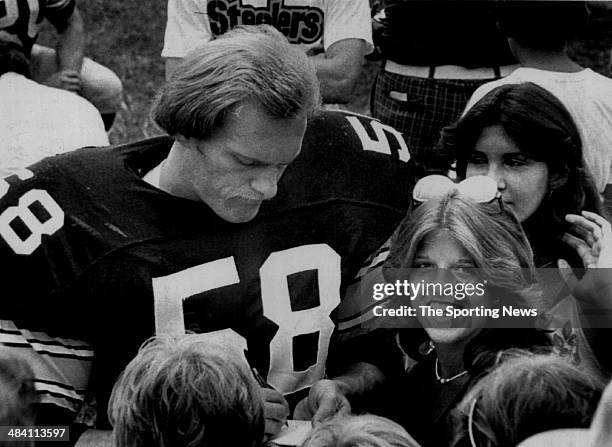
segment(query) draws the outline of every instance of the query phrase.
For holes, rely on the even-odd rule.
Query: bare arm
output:
[[[364,41],[360,39],[344,39],[332,44],[324,54],[312,57],[321,86],[321,92],[324,103],[346,103],[351,101],[354,88],[361,72],[363,57],[366,45]]]
[[[58,39],[56,47],[58,62],[59,71],[68,70],[73,70],[80,74],[80,72],[84,55],[85,39],[84,24],[81,16],[76,6],[73,13],[66,21],[66,26],[58,29]]]
[[[81,84],[80,73],[83,59],[84,47],[84,28],[82,19],[76,7],[73,12],[67,19],[54,23],[58,31],[58,39],[56,47],[57,71],[44,81],[44,84],[53,87],[79,93],[81,89]]]

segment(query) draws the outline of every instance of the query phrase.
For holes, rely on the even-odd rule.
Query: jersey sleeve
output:
[[[15,299],[5,300],[0,311],[0,319],[27,320],[31,306],[37,307],[45,304],[50,290],[56,290],[61,287],[48,264],[49,252],[46,248],[47,237],[62,228],[64,224],[64,212],[40,181],[40,176],[32,170],[24,169],[0,182],[0,258],[4,271],[4,288],[11,291]]]
[[[373,310],[374,306],[381,303],[371,300],[374,284],[385,283],[382,268],[383,264],[389,253],[390,243],[390,238],[366,260],[347,288],[337,315],[337,337],[341,340],[349,340],[369,332],[375,327],[376,321]]]
[[[45,185],[45,169],[33,169],[24,169],[5,179],[0,179],[0,263],[3,267],[3,297],[0,309],[0,346],[27,361],[33,371],[35,388],[41,405],[53,408],[66,419],[59,421],[66,425],[70,425],[82,407],[88,384],[93,353],[91,346],[83,340],[61,335],[62,329],[69,320],[69,314],[60,301],[56,305],[54,299],[65,286],[60,259],[61,244],[53,240],[53,236],[60,232],[65,223],[65,213],[52,195],[50,185]]]
[[[188,52],[202,44],[212,40],[212,35],[206,11],[206,2],[199,2],[192,0],[168,0],[168,16],[165,33],[163,50],[161,56],[167,58],[184,58]]]
[[[75,319],[74,315],[83,315],[93,304],[80,296],[75,287],[79,277],[113,246],[112,231],[106,231],[111,225],[112,213],[103,206],[88,187],[75,180],[71,170],[81,170],[91,159],[80,155],[100,152],[99,148],[91,148],[47,158],[0,181],[0,262],[3,267],[4,288],[11,291],[11,299],[5,299],[0,309],[0,319],[13,320],[18,327],[46,333],[50,335],[79,339],[87,338],[92,323],[82,319]],[[81,164],[64,163],[60,160],[79,159]]]
[[[67,425],[73,422],[83,407],[89,382],[94,349],[85,341],[58,337],[53,337],[43,332],[32,331],[17,327],[11,320],[0,320],[0,349],[7,350],[26,361],[32,370],[39,405],[49,408],[54,408],[56,413],[64,415],[57,422]],[[47,421],[37,420],[42,425],[52,425],[43,423]],[[89,425],[93,425],[93,421],[88,421]]]
[[[373,49],[372,31],[369,4],[367,0],[328,0],[324,21],[324,31],[323,44],[326,52],[331,45],[337,42],[346,39],[360,39],[366,42],[366,49],[365,54],[371,53]]]

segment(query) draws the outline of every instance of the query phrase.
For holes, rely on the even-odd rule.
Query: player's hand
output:
[[[80,75],[77,71],[73,70],[63,70],[55,73],[45,80],[43,83],[48,86],[65,90],[73,92],[78,94],[81,90],[81,79]]]
[[[308,397],[304,398],[297,406],[294,412],[294,419],[312,420],[313,426],[339,413],[350,413],[351,406],[342,389],[341,384],[334,380],[320,380],[311,387]]]
[[[265,433],[266,437],[270,437],[276,435],[282,428],[285,424],[290,410],[287,402],[281,393],[276,390],[268,388],[261,388],[264,405],[265,427]]]
[[[562,277],[576,298],[587,303],[605,307],[612,307],[610,300],[612,289],[612,227],[606,219],[594,213],[585,211],[580,215],[570,214],[566,215],[566,221],[572,224],[578,236],[568,234],[564,234],[563,239],[567,244],[574,248],[582,260],[584,266],[587,270],[582,279],[578,280],[565,260],[559,260],[558,265]]]

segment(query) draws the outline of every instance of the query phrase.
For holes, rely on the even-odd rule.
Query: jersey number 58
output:
[[[315,381],[322,378],[330,340],[334,325],[329,316],[332,311],[340,302],[340,256],[326,244],[311,244],[271,253],[260,268],[261,296],[264,316],[276,324],[278,329],[270,344],[270,364],[267,381],[282,393],[290,393],[309,386]],[[240,281],[233,256],[198,265],[170,275],[153,279],[153,290],[155,298],[156,333],[180,336],[186,334],[183,312],[183,300],[196,294],[237,283]],[[308,270],[316,270],[319,294],[319,305],[305,310],[292,311],[287,276]],[[297,371],[293,364],[293,337],[318,332],[317,362],[304,371]]]

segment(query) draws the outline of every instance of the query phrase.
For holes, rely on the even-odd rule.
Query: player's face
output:
[[[500,125],[494,125],[485,128],[478,139],[468,162],[466,176],[486,175],[494,179],[505,203],[514,211],[522,223],[537,210],[547,193],[549,176],[548,167],[545,162],[534,160],[521,151]]]
[[[470,339],[484,327],[488,319],[480,316],[464,317],[460,316],[456,318],[447,314],[449,305],[453,310],[487,307],[489,300],[486,294],[456,297],[447,295],[438,295],[434,293],[427,295],[423,294],[416,296],[413,304],[417,310],[417,318],[435,344],[460,344]],[[410,280],[414,283],[423,282],[443,285],[460,282],[455,275],[459,275],[463,277],[462,281],[467,282],[468,270],[476,267],[473,260],[463,247],[445,230],[427,236],[421,243],[413,261]],[[443,316],[422,315],[418,306],[428,306],[433,309],[440,309]]]
[[[192,158],[193,165],[190,169],[191,188],[196,197],[206,203],[223,219],[236,223],[249,221],[255,217],[263,201],[271,199],[276,195],[278,182],[287,166],[296,158],[300,151],[306,126],[306,116],[302,115],[292,119],[270,119],[259,106],[246,103],[235,112],[231,114],[225,126],[213,134],[211,138],[196,143],[197,156]]]

